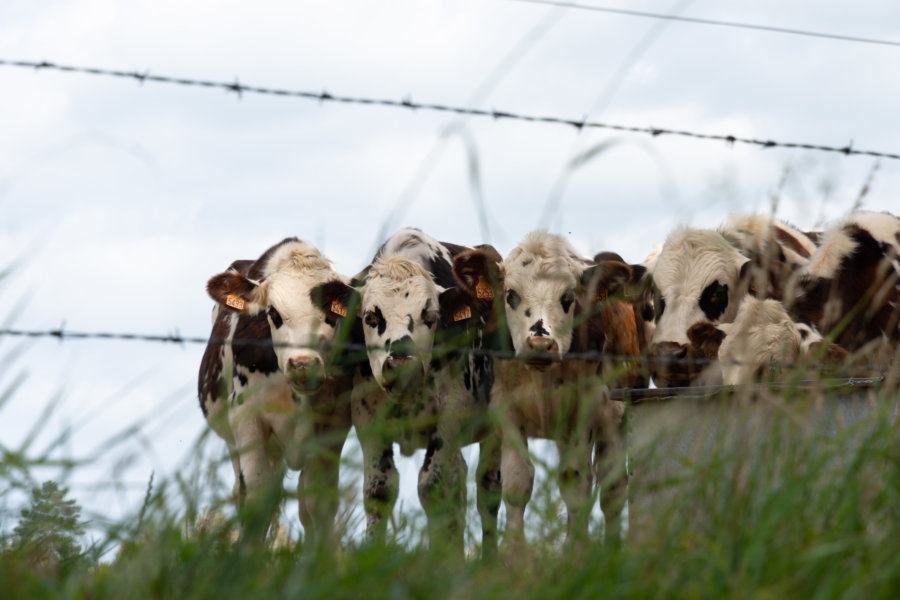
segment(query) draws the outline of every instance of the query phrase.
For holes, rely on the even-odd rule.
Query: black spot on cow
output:
[[[379,306],[375,306],[373,310],[366,313],[364,320],[366,325],[372,328],[376,328],[379,335],[383,335],[386,330],[386,321]]]
[[[378,460],[378,469],[383,473],[389,471],[393,466],[393,448],[389,446],[389,447],[385,449],[381,455]]]
[[[414,320],[412,316],[411,315],[407,315],[408,325],[407,323],[407,328],[410,333],[414,333]]]
[[[508,290],[506,293],[506,301],[509,306],[515,311],[521,303],[521,298],[519,294],[514,290]]]
[[[278,330],[283,324],[283,320],[280,314],[275,307],[271,306],[268,309],[268,315],[271,320],[272,325]]]
[[[530,331],[535,336],[549,337],[549,332],[544,328],[543,324],[543,320],[541,319],[531,326]]]
[[[717,281],[710,284],[702,291],[699,302],[700,307],[706,316],[710,321],[714,321],[722,315],[728,306],[728,288],[727,284],[722,284]]]
[[[472,389],[472,380],[470,371],[467,368],[464,374],[464,381],[465,387],[468,391]]]
[[[570,291],[565,292],[560,299],[560,303],[564,311],[564,313],[568,313],[575,299],[575,295],[573,291],[569,290]]]
[[[240,372],[237,376],[241,386],[245,386],[244,387],[248,385],[248,378],[245,374],[241,373]]]
[[[277,357],[271,344],[264,344],[259,342],[271,341],[270,326],[265,314],[260,313],[255,316],[240,314],[232,343],[235,366],[243,366],[249,373],[257,373],[267,374],[274,373],[279,370]]]

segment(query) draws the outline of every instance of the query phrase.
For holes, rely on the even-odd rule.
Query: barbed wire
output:
[[[900,154],[894,153],[855,149],[852,141],[845,146],[833,146],[752,138],[726,134],[710,134],[677,129],[633,126],[566,117],[532,115],[495,109],[482,109],[434,103],[415,102],[408,96],[402,100],[338,95],[325,91],[318,92],[253,86],[243,84],[237,79],[233,82],[212,81],[152,74],[148,71],[143,72],[60,65],[45,61],[37,62],[0,59],[0,66],[58,71],[130,79],[143,83],[152,82],[220,89],[240,97],[245,93],[297,98],[323,102],[387,107],[450,113],[461,115],[569,126],[580,131],[586,129],[601,129],[627,133],[647,134],[653,137],[672,136],[703,140],[724,142],[730,146],[737,144],[756,146],[764,149],[777,148],[818,151],[843,154],[900,160]]]
[[[835,40],[880,45],[900,47],[900,42],[896,41],[813,31],[790,28],[704,18],[700,18],[611,7],[556,0],[512,0],[518,2],[543,5],[636,17],[674,21],[686,23],[744,29]]]
[[[230,344],[234,346],[249,346],[274,348],[309,348],[310,346],[293,343],[276,343],[271,338],[259,339],[241,339],[212,337],[185,336],[175,333],[162,335],[156,334],[68,331],[61,328],[48,330],[30,330],[0,329],[0,338],[5,336],[27,338],[55,338],[61,342],[65,340],[113,340],[181,344]],[[580,360],[599,362],[608,360],[645,365],[656,364],[702,367],[717,363],[730,366],[760,366],[735,360],[723,361],[705,358],[661,358],[650,356],[621,355],[596,351],[568,352],[562,358],[569,360]],[[434,355],[447,356],[467,354],[503,359],[523,358],[512,350],[484,349],[444,344],[435,346]],[[327,350],[339,349],[345,353],[363,353],[373,349],[384,349],[351,342],[317,345],[316,349]],[[784,369],[800,368],[810,371],[829,372],[833,370],[824,366],[799,363],[784,362],[776,365]],[[891,369],[884,365],[853,365],[854,369],[874,373],[886,373]],[[555,353],[530,352],[527,358],[554,360],[560,357]],[[696,390],[696,385],[689,388]]]

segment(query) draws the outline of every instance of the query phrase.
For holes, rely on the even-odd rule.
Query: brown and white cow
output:
[[[465,445],[481,441],[478,471],[478,508],[482,522],[482,549],[489,556],[496,547],[496,521],[499,508],[499,447],[486,424],[492,357],[474,351],[481,342],[481,325],[466,296],[458,292],[452,270],[452,257],[467,248],[439,241],[416,229],[401,229],[385,242],[369,266],[354,280],[357,295],[368,366],[377,385],[357,386],[353,395],[352,416],[364,455],[364,498],[369,535],[382,536],[397,497],[398,475],[393,460],[392,442],[398,442],[403,453],[410,456],[417,448],[427,450],[418,478],[418,494],[427,517],[430,543],[445,542],[462,554],[464,547],[466,499],[466,465],[460,449]]]
[[[818,249],[800,272],[796,296],[787,300],[792,314],[799,321],[811,325],[849,351],[879,362],[890,361],[895,356],[900,338],[900,218],[889,213],[861,211],[851,214],[824,233]]]
[[[733,322],[716,325],[708,322],[695,323],[687,333],[695,347],[700,349],[706,359],[717,361],[722,373],[722,382],[726,385],[747,384],[763,380],[782,377],[788,373],[794,374],[797,368],[807,367],[830,370],[838,368],[846,360],[847,352],[839,346],[828,342],[812,327],[792,320],[782,302],[772,299],[762,300],[748,294],[743,299]]]
[[[722,378],[718,366],[709,362],[708,355],[688,333],[696,323],[726,324],[735,321],[742,299],[749,293],[761,299],[782,297],[784,285],[791,273],[799,269],[816,249],[813,242],[800,231],[771,217],[762,215],[747,215],[732,218],[718,230],[679,228],[669,235],[653,267],[652,278],[654,291],[655,327],[651,343],[651,367],[655,384],[660,387],[693,385],[700,382],[717,383]]]
[[[338,304],[323,305],[324,292],[335,286],[346,286],[346,281],[313,245],[295,238],[288,238],[268,249],[257,261],[239,261],[209,280],[207,290],[215,301],[213,330],[200,366],[198,391],[201,408],[211,428],[226,441],[234,469],[235,495],[243,506],[246,498],[254,499],[270,484],[280,489],[283,464],[301,471],[298,484],[300,518],[310,540],[329,542],[337,509],[339,455],[351,425],[349,396],[352,380],[334,363],[335,346],[345,307]]]
[[[487,327],[494,350],[509,352],[495,359],[491,404],[502,439],[501,482],[507,517],[507,538],[512,542],[522,537],[525,509],[533,490],[534,468],[527,451],[527,438],[544,438],[556,441],[560,457],[559,486],[568,511],[568,535],[586,535],[594,470],[599,470],[604,488],[601,500],[609,540],[619,536],[620,516],[624,503],[625,476],[623,430],[624,404],[611,401],[598,371],[598,360],[583,352],[610,348],[597,336],[598,330],[588,324],[593,315],[589,306],[596,298],[608,296],[612,285],[621,285],[632,277],[629,265],[613,260],[599,268],[579,256],[562,237],[539,231],[531,233],[499,264],[495,256],[481,250],[460,254],[453,265],[462,288],[476,299],[488,284],[495,290],[477,305],[480,312],[493,311],[494,325]],[[635,323],[631,312],[632,349],[637,347]],[[592,463],[592,449],[605,450]]]

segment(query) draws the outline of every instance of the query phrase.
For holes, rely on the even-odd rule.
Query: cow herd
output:
[[[629,264],[613,251],[582,258],[563,237],[540,231],[529,233],[505,258],[489,245],[470,247],[441,242],[416,229],[401,229],[384,243],[368,266],[352,278],[341,275],[313,245],[295,238],[284,239],[254,260],[240,260],[210,279],[206,288],[215,302],[212,333],[201,363],[198,388],[201,408],[211,428],[226,441],[234,470],[234,496],[242,503],[260,496],[285,466],[298,471],[299,515],[308,539],[315,544],[334,542],[341,449],[352,426],[356,430],[363,456],[363,494],[368,536],[383,538],[398,495],[399,477],[394,462],[394,445],[404,454],[425,450],[417,491],[427,518],[429,540],[464,552],[467,468],[461,449],[479,443],[476,483],[484,555],[497,550],[499,504],[506,505],[505,540],[522,540],[526,506],[532,494],[535,469],[527,449],[530,437],[553,440],[559,451],[558,485],[567,511],[567,532],[571,540],[586,535],[593,502],[599,490],[607,540],[619,539],[626,490],[624,404],[611,398],[609,389],[746,383],[789,374],[802,365],[837,373],[849,367],[868,370],[893,364],[900,335],[900,219],[890,214],[859,211],[822,231],[803,231],[765,215],[734,216],[716,230],[677,228],[642,264]]]

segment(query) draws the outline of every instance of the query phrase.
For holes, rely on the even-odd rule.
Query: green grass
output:
[[[893,598],[900,594],[900,438],[895,420],[896,392],[876,391],[860,393],[856,400],[839,400],[815,394],[799,397],[727,398],[702,402],[676,400],[671,409],[638,407],[632,413],[630,530],[622,544],[604,544],[598,538],[563,546],[554,539],[533,539],[528,547],[504,548],[495,561],[463,560],[442,551],[408,543],[371,544],[353,538],[334,551],[317,553],[297,548],[265,548],[232,538],[236,524],[227,518],[198,520],[197,490],[184,483],[189,477],[150,482],[141,510],[119,522],[104,525],[107,537],[81,560],[37,567],[15,547],[13,536],[7,532],[0,555],[0,598],[74,598],[217,598],[464,598]],[[561,518],[547,490],[534,490],[531,532],[558,531]],[[7,451],[3,456],[0,486],[20,485],[30,457]],[[837,407],[854,406],[862,417],[851,423]],[[1,516],[4,524],[12,524],[19,511]],[[659,427],[648,425],[650,417],[657,418]],[[283,518],[297,519],[291,510]]]

